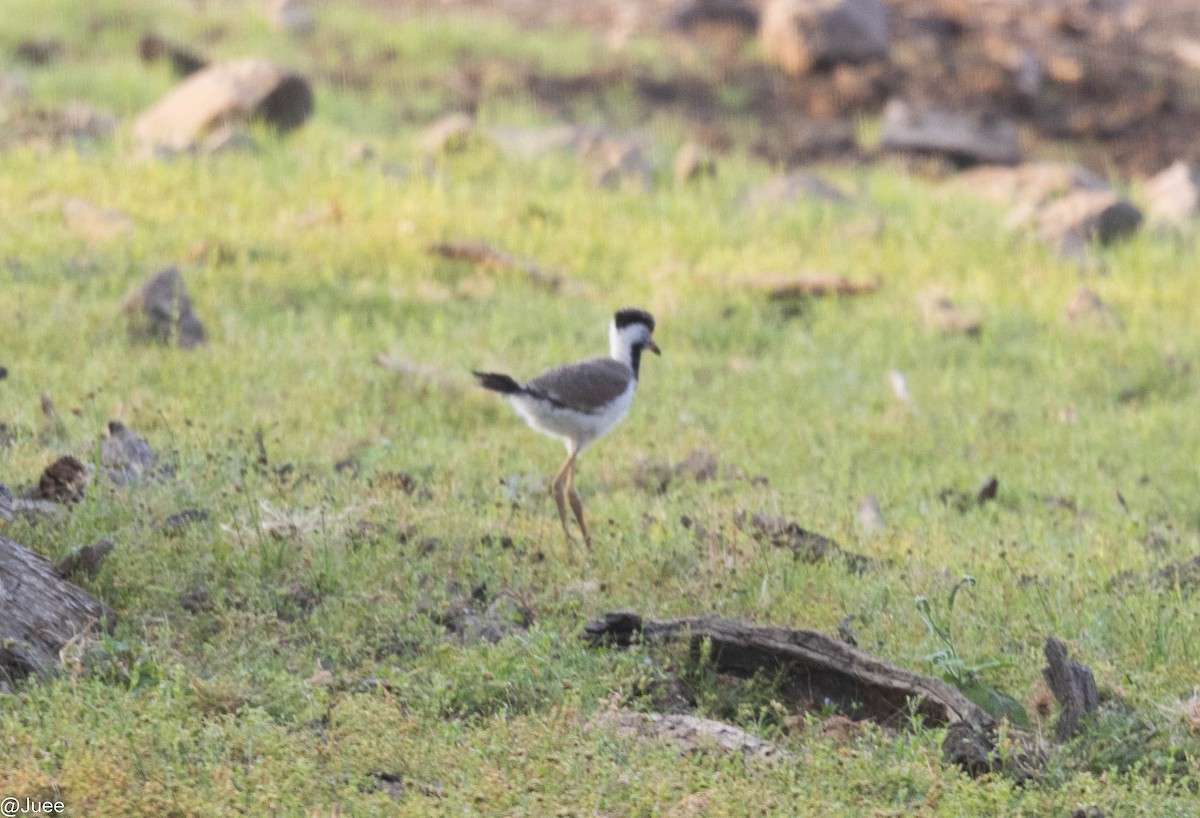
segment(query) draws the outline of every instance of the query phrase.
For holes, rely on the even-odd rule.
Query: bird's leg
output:
[[[574,453],[568,458],[552,480],[550,490],[556,504],[568,546],[572,546],[572,538],[569,528],[566,515],[566,504],[564,498],[565,487],[569,470],[573,467]]]
[[[571,468],[567,475],[566,489],[572,510],[582,533],[586,545],[590,550],[591,546],[591,541],[584,521],[582,501],[579,495],[575,489],[575,476],[576,472],[574,458],[570,461]]]

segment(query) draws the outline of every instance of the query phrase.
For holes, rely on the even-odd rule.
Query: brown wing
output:
[[[595,413],[621,395],[629,386],[634,377],[631,369],[623,363],[611,358],[600,358],[558,367],[549,370],[526,384],[527,389],[559,405],[585,413]]]

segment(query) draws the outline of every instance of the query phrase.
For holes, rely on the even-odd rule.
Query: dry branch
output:
[[[513,270],[523,273],[530,283],[550,292],[560,292],[565,282],[561,274],[546,269],[532,261],[516,257],[494,248],[485,242],[479,241],[456,241],[431,244],[427,249],[430,254],[451,260],[471,263],[483,269],[502,269]]]

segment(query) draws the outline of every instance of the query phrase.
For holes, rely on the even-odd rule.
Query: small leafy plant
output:
[[[975,577],[966,573],[949,591],[943,610],[938,611],[926,596],[918,595],[915,600],[918,613],[931,636],[942,646],[925,657],[925,661],[938,676],[959,689],[973,702],[994,716],[1007,718],[1014,723],[1024,726],[1029,724],[1028,715],[1019,702],[983,681],[980,674],[993,669],[1012,666],[1012,662],[990,658],[973,664],[962,657],[954,640],[952,628],[956,602],[961,591],[973,588],[976,584]]]

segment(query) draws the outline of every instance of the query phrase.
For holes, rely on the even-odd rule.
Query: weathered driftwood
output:
[[[1051,636],[1047,640],[1044,650],[1048,666],[1043,669],[1043,675],[1060,705],[1061,710],[1056,727],[1056,738],[1060,741],[1067,741],[1082,732],[1084,718],[1098,707],[1098,693],[1092,670],[1084,664],[1068,659],[1066,644]]]
[[[55,568],[45,559],[10,540],[0,536],[0,678],[19,678],[32,674],[44,675],[54,667],[65,644],[78,635],[98,626],[110,630],[116,619],[112,611],[85,591],[61,578]]]
[[[688,639],[693,651],[698,651],[705,641],[711,641],[711,654],[718,670],[746,678],[760,671],[782,678],[787,692],[816,706],[833,705],[846,714],[856,718],[868,718],[881,724],[899,724],[914,712],[930,724],[941,726],[963,721],[976,728],[991,724],[992,718],[957,689],[940,680],[905,670],[835,638],[813,631],[758,626],[714,616],[661,621],[645,620],[631,612],[609,613],[585,626],[583,637],[593,644],[609,641],[626,646],[639,637],[648,642],[664,642]]]

